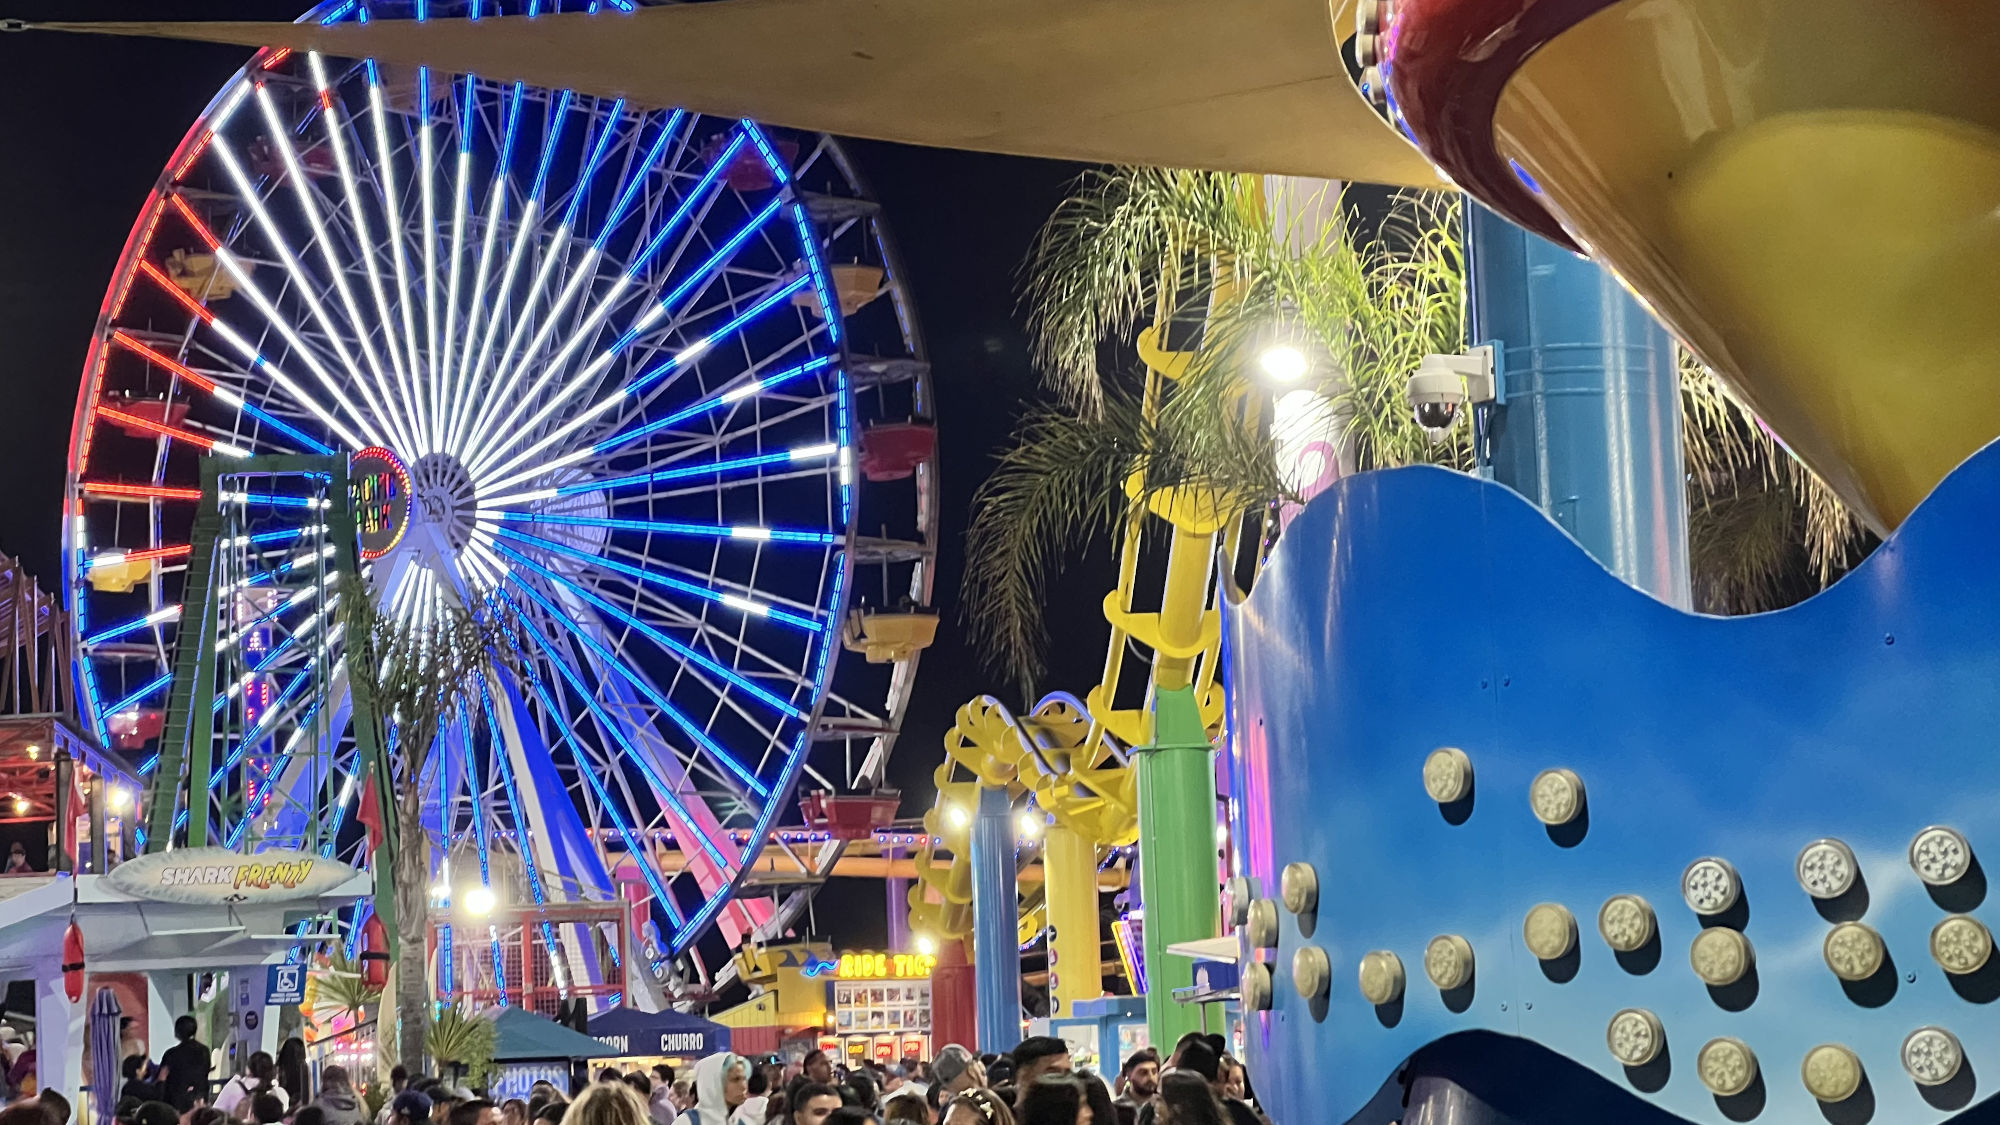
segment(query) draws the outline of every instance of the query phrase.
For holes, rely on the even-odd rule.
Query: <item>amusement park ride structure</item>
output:
[[[881,136],[1049,155],[1434,184],[1396,128],[1477,200],[1546,242],[1472,221],[1473,322],[1501,359],[1492,400],[1476,404],[1493,480],[1420,468],[1346,478],[1292,521],[1253,592],[1223,599],[1233,863],[1226,919],[1241,958],[1244,1046],[1264,1108],[1279,1122],[1946,1122],[1990,1097],[2000,992],[1980,850],[1996,831],[1991,731],[2000,726],[2000,589],[1990,567],[2000,520],[2000,410],[1992,333],[2000,188],[2000,10],[1991,5],[1825,0],[1368,0],[1329,6],[1293,0],[1056,6],[1037,0],[942,9],[921,1],[760,0],[531,27],[141,27],[149,33],[330,50],[516,76],[555,72],[579,88],[675,88],[669,101]],[[1832,590],[1780,614],[1721,620],[1684,613],[1680,483],[1671,433],[1672,357],[1640,312],[1655,313],[1887,540]],[[1008,854],[971,867],[1005,875],[1013,832],[991,832],[1040,744],[1098,766],[1117,752],[1060,701],[1019,723],[985,705],[970,708],[953,758],[984,787],[963,848],[991,839]],[[1140,768],[1164,753],[1212,778],[1198,699],[1160,665],[1204,651],[1194,630],[1161,629],[1150,732]],[[1151,788],[1141,778],[1137,807],[1211,818],[1198,784]],[[987,960],[1019,936],[1010,896],[972,921]],[[785,80],[755,84],[734,73],[746,58],[785,60]],[[940,928],[964,925],[961,875],[946,883]],[[1372,118],[1341,57],[1350,34],[1361,85],[1394,125]],[[1205,615],[1208,597],[1166,597],[1165,608]]]

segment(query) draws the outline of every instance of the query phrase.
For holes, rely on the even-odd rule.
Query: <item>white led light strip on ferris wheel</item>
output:
[[[290,136],[290,129],[278,116],[276,105],[267,86],[259,84],[255,95],[271,134],[271,142],[279,148],[286,174],[324,258],[336,292],[349,319],[369,370],[385,403],[392,407],[390,384],[373,341],[373,334],[367,328],[346,276],[344,265],[337,257],[335,248]],[[385,420],[400,439],[407,440],[411,432],[408,421],[399,410],[384,409]],[[351,360],[341,348],[343,359]],[[246,186],[239,180],[239,190]]]
[[[497,399],[474,426],[463,449],[474,453],[472,461],[484,461],[491,450],[480,447],[487,435],[519,433],[530,427],[519,426],[520,413],[534,403],[561,373],[577,350],[582,347],[613,313],[642,270],[689,217],[726,168],[726,161],[719,159],[692,188],[634,257],[608,290],[542,368],[540,376],[522,393],[512,397],[512,406],[503,417],[499,408],[507,400]],[[644,178],[677,132],[680,115],[678,110],[665,124],[644,162],[640,163],[586,257],[586,265],[593,264],[633,201]],[[547,322],[524,351],[517,367],[503,371],[495,385],[510,389],[532,357],[545,346],[560,313],[589,274],[587,267],[573,276]],[[559,388],[556,403],[574,393],[581,379],[574,380]],[[466,467],[477,477],[479,469],[470,461]],[[725,152],[734,154],[739,145],[731,144]]]

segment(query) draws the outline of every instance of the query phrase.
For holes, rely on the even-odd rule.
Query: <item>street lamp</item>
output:
[[[488,886],[480,885],[469,889],[464,896],[464,906],[469,913],[475,916],[483,917],[491,914],[496,904],[496,896]]]
[[[1269,382],[1288,386],[1304,378],[1310,371],[1311,363],[1305,352],[1295,345],[1288,343],[1275,343],[1263,349],[1259,356],[1259,367]]]

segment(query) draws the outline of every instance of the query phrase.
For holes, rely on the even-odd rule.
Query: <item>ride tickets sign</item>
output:
[[[279,849],[249,855],[207,846],[142,855],[122,863],[104,877],[107,884],[120,892],[155,901],[189,904],[275,903],[315,898],[349,881],[360,872],[348,864],[302,851]]]
[[[853,952],[840,954],[836,971],[837,979],[896,980],[929,978],[936,963],[935,955],[865,952]]]

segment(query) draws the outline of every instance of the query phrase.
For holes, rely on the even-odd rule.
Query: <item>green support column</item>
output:
[[[1219,897],[1215,838],[1216,810],[1213,753],[1192,687],[1157,691],[1155,698],[1153,744],[1135,750],[1139,802],[1141,887],[1145,913],[1143,931],[1148,1022],[1152,1044],[1164,1052],[1184,1033],[1201,1030],[1201,1014],[1197,1007],[1175,1003],[1172,992],[1193,985],[1192,961],[1166,953],[1167,945],[1217,936]]]

